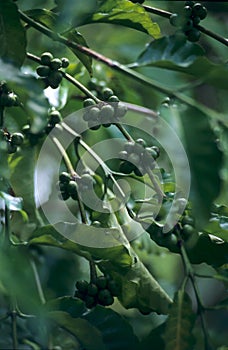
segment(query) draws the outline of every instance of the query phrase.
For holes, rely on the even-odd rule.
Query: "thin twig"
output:
[[[32,268],[36,284],[37,289],[41,303],[42,304],[44,305],[46,302],[42,287],[40,279],[35,262],[31,259],[30,260],[30,264]]]
[[[65,150],[60,142],[56,137],[53,137],[51,138],[54,144],[56,145],[62,156],[65,164],[68,170],[72,177],[75,177],[76,174],[71,162]]]

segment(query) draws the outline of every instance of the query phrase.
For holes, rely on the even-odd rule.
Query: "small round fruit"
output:
[[[69,66],[69,62],[68,58],[63,57],[62,59],[61,57],[61,62],[62,68],[67,68]]]
[[[189,19],[188,20],[183,26],[183,31],[188,31],[192,29],[193,27],[193,20]]]
[[[120,172],[125,174],[129,174],[134,170],[135,166],[131,163],[127,161],[124,161],[120,163],[120,169],[119,167]]]
[[[190,6],[185,6],[183,10],[184,14],[184,16],[187,16],[185,17],[190,18],[192,14],[192,7]]]
[[[122,159],[126,160],[128,156],[128,155],[127,151],[123,151],[119,152],[119,158]]]
[[[53,58],[53,55],[49,52],[44,52],[41,56],[41,64],[48,66]]]
[[[120,118],[124,117],[127,112],[127,108],[126,105],[120,102],[119,104],[118,102],[118,104],[115,115],[116,118]]]
[[[135,175],[140,177],[144,175],[145,175],[146,172],[145,171],[143,168],[144,167],[139,166],[137,167],[135,167],[133,171],[134,171]]]
[[[91,98],[87,98],[89,99],[85,99],[83,103],[84,108],[91,106],[96,105],[96,102]]]
[[[12,93],[3,93],[0,97],[0,105],[6,107],[13,107],[15,104],[15,96],[17,96]]]
[[[201,20],[199,16],[195,16],[192,21],[193,21],[193,25],[198,25],[199,24]]]
[[[96,284],[92,283],[91,282],[88,286],[88,295],[92,296],[96,296],[98,293],[98,288]]]
[[[184,226],[183,224],[182,233],[183,237],[187,239],[188,238],[196,231],[194,227],[193,226],[189,224],[185,224]]]
[[[204,19],[207,17],[207,11],[206,7],[203,6],[199,12],[198,11],[198,15],[202,21]]]
[[[63,191],[61,191],[60,199],[64,200],[64,201],[68,200],[70,196],[69,195],[67,192]]]
[[[113,95],[108,98],[108,102],[114,102],[112,103],[116,102],[119,102],[119,98],[115,95]]]
[[[55,58],[51,60],[50,65],[51,69],[56,71],[62,67],[62,61],[60,59],[56,58]]]
[[[74,294],[74,297],[76,297],[82,300],[84,300],[85,295],[81,292],[78,290],[76,290]]]
[[[87,295],[86,297],[85,295],[85,299],[84,299],[86,307],[89,308],[89,309],[94,307],[94,305],[95,307],[97,303],[95,298],[92,296]]]
[[[131,142],[126,142],[124,145],[124,150],[129,154],[135,151],[135,143],[130,141]]]
[[[197,42],[199,39],[201,35],[201,32],[195,28],[190,29],[192,30],[186,32],[187,37],[190,42]]]
[[[188,6],[193,7],[194,3],[194,1],[186,1],[185,4],[185,6]]]
[[[30,131],[30,126],[31,125],[27,124],[23,126],[22,129],[23,133],[26,135],[28,135]]]
[[[77,185],[75,181],[71,180],[67,185],[67,190],[71,197],[73,194],[74,198],[77,197]]]
[[[96,281],[96,284],[99,289],[105,289],[107,285],[107,278],[104,276],[99,276]]]
[[[176,27],[177,27],[181,24],[180,17],[178,14],[174,13],[170,16],[169,20],[171,25],[175,26]]]
[[[131,153],[131,155],[130,153],[127,160],[131,163],[137,166],[138,164],[139,166],[140,160],[141,160],[139,155],[135,153]]]
[[[193,15],[195,16],[199,16],[201,20],[205,18],[206,18],[207,14],[207,9],[200,3],[195,3],[192,9],[193,9]]]
[[[70,182],[71,178],[70,174],[66,172],[62,172],[59,176],[59,181],[62,183],[64,183],[68,184]]]
[[[176,235],[172,233],[172,234],[167,235],[167,237],[165,237],[164,244],[168,249],[172,250],[178,248],[177,246],[178,242],[177,236]]]
[[[101,126],[101,125],[96,123],[96,121],[88,121],[88,128],[91,130],[98,130]]]
[[[23,143],[24,137],[24,135],[20,133],[14,133],[13,135],[12,133],[11,140],[12,144],[18,146],[19,146]]]
[[[136,143],[143,147],[144,148],[147,146],[146,141],[144,139],[140,138],[136,140]]]
[[[36,69],[37,74],[41,77],[46,77],[48,76],[50,72],[50,68],[47,66],[38,66]]]
[[[110,105],[107,104],[107,105],[102,106],[101,111],[100,109],[100,114],[101,122],[104,122],[111,121],[109,120],[113,117],[114,113],[114,108]]]
[[[93,226],[97,228],[100,228],[101,226],[101,222],[96,220],[97,221],[94,221],[90,224]]]
[[[93,107],[89,110],[90,120],[95,121],[97,121],[100,115],[100,110],[99,108],[94,106],[95,107]]]
[[[7,150],[9,154],[12,154],[16,152],[17,150],[17,146],[13,144],[10,142],[8,142],[7,145]]]
[[[182,218],[181,222],[183,226],[184,225],[188,224],[193,226],[194,224],[194,219],[191,217],[186,215]]]
[[[113,97],[114,93],[112,89],[108,88],[104,88],[102,91],[103,96],[105,100],[108,100],[112,95]]]
[[[140,307],[139,310],[142,315],[148,315],[152,312],[151,311],[149,308],[145,307]]]
[[[56,110],[52,111],[51,111],[49,115],[50,120],[50,124],[53,125],[55,125],[61,121],[62,119],[60,112]]]
[[[58,88],[60,83],[61,83],[62,79],[62,73],[58,71],[53,71],[49,74],[48,79],[50,87],[54,89]]]
[[[78,290],[79,291],[85,295],[86,294],[87,294],[89,283],[85,280],[80,280],[76,282],[76,287]]]
[[[108,306],[113,304],[114,300],[114,299],[109,290],[107,289],[102,289],[104,290],[100,290],[98,294],[98,297],[97,297],[100,304],[104,306]]]

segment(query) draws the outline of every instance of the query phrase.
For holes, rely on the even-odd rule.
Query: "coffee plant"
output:
[[[228,350],[227,296],[228,276],[228,144],[227,97],[228,81],[227,58],[227,2],[98,0],[71,1],[67,0],[0,0],[0,301],[0,349],[67,350],[145,350]]]

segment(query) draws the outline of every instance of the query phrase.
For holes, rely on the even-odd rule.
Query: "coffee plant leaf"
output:
[[[177,35],[165,36],[148,44],[145,49],[134,63],[130,64],[131,69],[139,67],[148,66],[166,69],[188,74],[193,76],[219,88],[226,89],[228,88],[226,82],[228,78],[228,69],[227,64],[221,63],[215,63],[206,58],[204,49],[200,45],[187,41],[185,35]]]
[[[174,299],[174,303],[171,305],[168,319],[166,323],[165,331],[163,335],[163,338],[165,342],[165,350],[189,350],[193,349],[194,342],[194,338],[192,332],[194,326],[195,320],[195,315],[192,310],[191,300],[187,294],[183,290],[179,290],[179,291],[175,293]]]
[[[135,4],[130,1],[126,0],[116,0],[118,1],[111,0],[103,1],[100,7],[97,12],[92,15],[87,21],[89,23],[105,23],[121,25],[141,31],[147,33],[156,39],[157,39],[161,36],[160,29],[157,23],[153,22],[149,15],[141,5]]]
[[[106,349],[103,341],[101,332],[87,321],[81,318],[74,318],[66,312],[60,311],[52,311],[47,314],[48,319],[58,326],[62,328],[77,338],[77,339],[83,347],[88,350],[104,350]]]
[[[4,192],[0,191],[0,198],[3,199],[6,205],[10,211],[20,211],[22,210],[22,206],[23,200],[21,197],[14,197]]]
[[[26,56],[26,40],[25,31],[20,21],[20,19],[16,4],[9,0],[0,2],[0,36],[1,40],[0,51],[0,58],[8,63],[12,63],[19,68],[23,63]]]

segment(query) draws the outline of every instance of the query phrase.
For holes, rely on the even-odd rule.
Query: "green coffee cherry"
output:
[[[78,190],[77,185],[75,181],[71,180],[67,185],[67,191],[71,197],[72,199],[77,200],[78,198]]]
[[[98,288],[96,284],[92,283],[91,282],[88,286],[88,295],[92,296],[96,296],[98,293]]]
[[[18,99],[17,95],[12,92],[8,92],[10,93],[5,93],[1,94],[0,99],[0,105],[5,107],[9,107],[18,106],[20,105]]]
[[[190,42],[197,42],[199,39],[201,35],[201,32],[195,28],[192,28],[192,29],[186,32],[187,37]]]
[[[50,112],[49,116],[50,120],[50,124],[54,126],[55,125],[61,121],[62,119],[60,112],[56,110],[54,110]]]
[[[16,152],[17,150],[17,146],[11,143],[12,142],[7,142],[7,150],[9,154],[12,154]]]
[[[68,58],[63,57],[62,59],[61,57],[61,62],[62,68],[67,68],[69,66],[69,62]]]
[[[51,60],[50,65],[51,69],[56,71],[62,67],[62,61],[60,59],[56,58],[55,58]]]
[[[135,166],[131,163],[127,161],[122,162],[120,163],[120,167],[119,169],[121,173],[128,174],[132,173],[132,172],[135,168]]]
[[[107,278],[104,276],[99,276],[96,281],[96,284],[99,289],[105,289],[107,285]]]
[[[104,289],[100,291],[99,290],[98,296],[98,300],[101,305],[106,306],[112,305],[114,301],[114,299],[109,290],[108,289]]]
[[[61,192],[60,197],[60,199],[63,199],[65,201],[69,199],[70,197],[69,193],[68,193],[64,191],[65,192]]]
[[[119,158],[122,159],[126,160],[128,156],[128,155],[127,151],[123,151],[119,152]]]
[[[175,26],[176,27],[180,26],[182,21],[180,17],[180,15],[179,15],[175,13],[171,15],[169,19],[171,25]]]
[[[23,143],[24,137],[24,135],[20,133],[14,133],[13,135],[12,133],[11,139],[11,143],[14,145],[19,146]]]
[[[49,52],[44,52],[41,56],[41,64],[46,65],[46,66],[50,65],[51,60],[53,59],[53,55]]]
[[[85,295],[85,299],[84,299],[86,307],[89,308],[89,309],[94,307],[94,305],[95,307],[97,303],[95,298],[92,296],[87,295],[86,297]]]
[[[36,69],[37,74],[41,77],[46,77],[48,76],[50,72],[50,68],[47,66],[38,66]]]
[[[98,119],[100,115],[100,109],[97,107],[91,107],[90,111],[89,109],[90,120],[97,121],[98,121]]]
[[[64,183],[68,184],[70,182],[71,178],[70,174],[66,172],[62,172],[59,176],[59,181],[62,183]]]
[[[198,25],[199,24],[201,19],[200,18],[199,16],[195,16],[192,21],[193,21],[193,25]]]
[[[109,88],[104,88],[102,91],[103,96],[105,100],[107,100],[112,96],[114,95],[113,90]]]
[[[79,291],[84,294],[86,294],[88,292],[88,288],[89,284],[86,280],[81,280],[76,282],[76,287],[78,290]]]
[[[89,98],[87,99],[85,99],[83,103],[83,106],[86,108],[87,107],[96,105],[96,103],[93,99]]]
[[[108,102],[114,102],[112,103],[116,102],[119,102],[119,98],[115,95],[113,95],[108,98]]]
[[[184,225],[188,224],[193,226],[194,224],[194,219],[191,217],[186,215],[186,216],[183,217],[181,221],[182,225]]]
[[[194,4],[194,1],[186,1],[185,4],[185,6],[190,6],[192,8]]]
[[[122,103],[118,103],[118,105],[116,111],[115,117],[117,118],[121,118],[127,113],[127,109],[126,105]]]
[[[144,148],[147,146],[147,145],[144,139],[140,138],[135,141],[135,142]]]
[[[113,280],[109,280],[107,286],[108,290],[111,292],[112,296],[117,296],[119,295],[121,290],[121,286],[115,281]]]
[[[196,231],[194,227],[193,226],[189,224],[185,224],[184,226],[183,224],[182,233],[183,237],[187,239],[189,237]]]
[[[58,88],[60,83],[61,83],[62,79],[62,73],[58,71],[53,71],[49,73],[48,79],[50,87],[54,89]]]
[[[193,27],[193,20],[189,19],[188,20],[185,24],[184,24],[182,28],[184,31],[188,31],[192,29]]]
[[[102,106],[102,107],[100,111],[100,114],[101,122],[110,121],[110,120],[114,115],[114,108],[110,105],[106,105]]]
[[[184,14],[184,15],[186,18],[190,18],[192,14],[192,7],[190,6],[185,6],[183,10]]]

